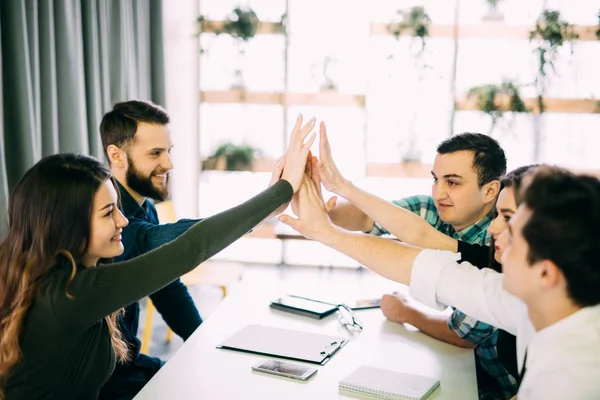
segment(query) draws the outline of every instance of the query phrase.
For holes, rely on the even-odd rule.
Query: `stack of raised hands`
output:
[[[311,131],[315,126],[315,118],[311,118],[306,124],[302,125],[303,117],[299,115],[292,132],[289,146],[284,156],[277,160],[270,184],[274,184],[277,180],[282,179],[288,180],[294,189],[294,194],[291,205],[293,212],[298,218],[287,215],[278,216],[279,221],[291,227],[307,238],[317,240],[335,229],[327,213],[336,206],[337,197],[333,196],[326,202],[324,201],[321,188],[322,184],[329,192],[341,194],[349,183],[340,173],[332,158],[330,145],[327,136],[325,123],[320,123],[319,159],[311,154],[310,149],[316,137]],[[282,213],[287,205],[279,209],[276,213]],[[300,159],[304,156],[304,164]]]

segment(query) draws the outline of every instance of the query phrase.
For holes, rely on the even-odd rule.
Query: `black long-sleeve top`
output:
[[[245,234],[280,206],[290,201],[293,193],[291,185],[287,181],[281,180],[276,184],[239,206],[200,221],[177,239],[143,255],[127,261],[93,267],[78,266],[73,280],[67,285],[71,272],[71,266],[67,263],[57,265],[51,274],[39,286],[26,316],[20,337],[20,343],[23,355],[20,363],[12,372],[7,382],[5,392],[7,399],[81,400],[96,399],[100,388],[109,377],[114,369],[116,357],[104,317],[131,303],[160,289],[214,255]],[[72,296],[67,296],[67,290]]]
[[[501,265],[494,261],[491,256],[491,247],[468,243],[458,240],[458,252],[461,253],[461,261],[465,261],[479,268],[491,268],[501,273]],[[499,330],[498,339],[496,346],[500,360],[506,369],[515,377],[519,376],[516,355],[516,340],[515,336],[503,330]]]

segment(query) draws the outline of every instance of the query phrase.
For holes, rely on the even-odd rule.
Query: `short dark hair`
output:
[[[574,174],[562,168],[543,166],[526,178],[522,190],[523,203],[533,212],[530,219],[523,228],[523,235],[529,245],[528,260],[530,264],[543,260],[550,260],[559,267],[566,279],[568,294],[575,303],[581,306],[591,306],[600,304],[600,229],[600,180],[591,176]]]
[[[107,147],[112,144],[121,147],[134,139],[139,122],[162,125],[168,124],[170,120],[166,110],[160,106],[148,101],[135,100],[115,103],[112,110],[106,113],[103,117],[100,126],[100,134],[105,155],[107,156]]]
[[[505,154],[498,142],[489,136],[477,133],[461,133],[445,140],[438,145],[437,152],[440,154],[445,154],[454,153],[460,151],[469,151],[473,153],[473,167],[478,176],[478,185],[480,187],[494,180],[498,180],[506,173],[507,163]]]

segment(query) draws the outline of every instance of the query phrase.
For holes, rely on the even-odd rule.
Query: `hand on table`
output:
[[[407,296],[398,292],[394,292],[391,294],[387,294],[383,296],[380,302],[380,308],[386,318],[391,321],[401,323],[410,323],[409,318],[412,311],[413,310],[409,303]]]

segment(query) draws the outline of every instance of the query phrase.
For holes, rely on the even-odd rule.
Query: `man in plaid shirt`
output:
[[[504,152],[496,141],[487,135],[466,133],[445,140],[438,146],[432,172],[433,181],[432,196],[413,196],[392,202],[396,205],[419,215],[439,231],[456,239],[474,244],[489,245],[492,240],[487,228],[494,216],[495,200],[500,189],[499,178],[506,173],[506,160]],[[508,399],[516,393],[517,387],[515,378],[506,370],[499,360],[496,348],[498,334],[496,328],[473,319],[456,309],[449,318],[425,313],[411,306],[401,294],[383,296],[381,303],[382,310],[388,319],[401,323],[409,323],[432,337],[464,348],[475,348],[478,382],[480,399]],[[353,205],[346,203],[335,208],[329,212],[332,221],[343,228],[363,231],[375,235],[390,234],[386,230]]]

